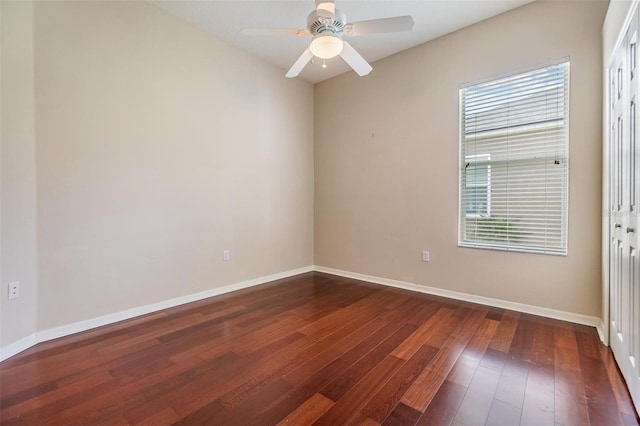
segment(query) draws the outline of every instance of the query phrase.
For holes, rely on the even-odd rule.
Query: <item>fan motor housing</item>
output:
[[[343,34],[345,30],[346,17],[344,13],[336,9],[333,17],[334,18],[320,15],[317,10],[315,10],[309,14],[307,21],[309,31],[312,36],[329,33],[339,35]]]

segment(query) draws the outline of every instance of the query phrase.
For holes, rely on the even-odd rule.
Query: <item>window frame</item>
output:
[[[458,246],[464,248],[473,248],[564,256],[568,256],[569,226],[569,181],[570,115],[570,60],[568,56],[547,63],[463,84],[459,88],[459,144],[458,159],[459,163],[458,196]],[[493,195],[490,189],[487,196],[488,208],[487,216],[466,213],[467,206],[463,197],[463,184],[466,185],[465,166],[469,157],[487,155],[491,159],[491,153],[470,154],[464,150],[463,144],[468,136],[465,127],[465,90],[473,87],[500,82],[541,71],[562,65],[563,76],[557,79],[563,83],[561,87],[563,107],[562,113],[556,121],[560,123],[558,127],[562,135],[561,149],[563,154],[555,160],[555,164],[563,164],[562,175],[559,181],[560,188],[558,222],[557,232],[554,237],[558,240],[557,245],[547,245],[545,240],[536,242],[537,234],[530,232],[532,242],[523,244],[513,243],[509,237],[503,242],[497,242],[488,239],[484,241],[478,237],[469,238],[467,233],[469,224],[466,219],[476,219],[491,218],[494,212],[491,207]],[[524,122],[517,122],[511,123],[498,131],[513,129],[514,132],[529,132],[518,127],[536,127],[538,123],[534,121],[532,115],[532,120]],[[535,160],[541,158],[535,156],[525,157],[524,161],[535,165]],[[545,223],[545,228],[553,230],[555,225],[547,219]],[[490,129],[478,130],[479,135],[484,131],[491,132],[495,130]],[[499,231],[489,236],[495,237],[501,235]],[[493,181],[492,177],[488,182],[488,186],[492,187]],[[487,160],[489,168],[495,161]],[[506,215],[506,221],[512,220],[510,215]],[[512,231],[507,230],[507,236]],[[524,224],[529,225],[530,221]]]
[[[487,166],[487,181],[486,185],[476,185],[472,187],[485,187],[486,195],[486,214],[480,213],[468,213],[465,207],[465,216],[468,218],[486,218],[491,217],[491,166],[490,162],[491,158],[490,154],[479,154],[475,155],[465,155],[465,162],[463,166],[465,171],[461,172],[465,175],[465,187],[469,189],[469,184],[467,179],[466,179],[468,167],[468,164],[472,158],[484,158],[483,162],[478,163]]]

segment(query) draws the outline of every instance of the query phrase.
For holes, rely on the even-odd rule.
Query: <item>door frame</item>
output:
[[[610,156],[611,141],[610,134],[611,115],[609,102],[611,94],[609,79],[609,71],[615,60],[615,54],[624,40],[626,33],[640,0],[632,0],[622,25],[618,30],[618,34],[613,48],[608,57],[603,59],[603,138],[602,161],[602,211],[603,215],[602,226],[602,299],[602,314],[601,323],[597,328],[600,338],[605,345],[610,346],[610,293],[611,289],[610,282],[610,241],[611,237],[610,228],[611,224],[610,203],[610,181],[611,177]]]

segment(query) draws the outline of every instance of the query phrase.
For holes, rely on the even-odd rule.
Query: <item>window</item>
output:
[[[465,157],[465,174],[466,178],[465,185],[465,213],[467,217],[488,217],[490,214],[490,174],[491,166],[487,163],[491,156],[485,155],[476,156],[471,155]]]
[[[460,88],[460,133],[459,246],[533,252],[563,255],[567,253],[569,64],[564,62],[502,78],[468,85]]]

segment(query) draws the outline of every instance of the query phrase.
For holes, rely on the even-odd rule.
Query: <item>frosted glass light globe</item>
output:
[[[329,59],[339,55],[342,51],[344,46],[343,41],[339,38],[333,35],[321,35],[315,37],[312,41],[310,45],[310,49],[314,56],[318,57],[322,59]]]

